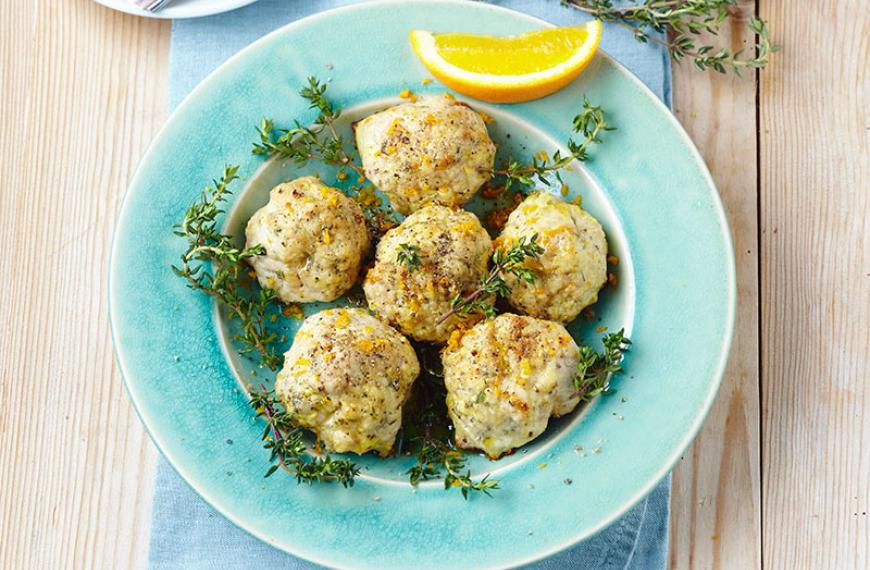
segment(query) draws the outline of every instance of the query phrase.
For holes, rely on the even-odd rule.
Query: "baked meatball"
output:
[[[607,280],[607,244],[604,231],[597,220],[578,206],[566,203],[547,193],[539,192],[529,196],[511,213],[496,245],[500,247],[507,247],[523,236],[529,238],[536,234],[544,251],[537,260],[529,260],[526,265],[537,270],[537,277],[532,284],[510,274],[505,279],[512,290],[507,300],[520,312],[533,316],[567,323],[574,319],[585,307],[597,301],[598,292]]]
[[[455,442],[458,447],[483,450],[492,460],[527,443],[543,433],[551,416],[557,417],[571,412],[580,401],[573,383],[579,360],[579,348],[561,324],[525,316],[504,314],[480,323],[469,330],[455,332],[443,354],[444,373],[448,411],[455,428]]]
[[[277,377],[275,387],[278,399],[299,425],[314,431],[327,448],[335,452],[352,452],[360,454],[374,450],[384,457],[391,452],[396,435],[401,425],[402,407],[419,372],[419,364],[413,349],[405,337],[361,309],[346,308],[326,310],[308,317],[297,332],[292,347],[285,355],[284,365]]]
[[[367,178],[380,190],[389,196],[393,209],[406,215],[429,203],[457,207],[465,204],[487,179],[493,166],[496,149],[479,114],[466,105],[445,96],[422,99],[413,103],[405,103],[374,114],[355,124],[356,142]]]
[[[375,263],[366,276],[363,287],[370,308],[382,318],[417,340],[443,343],[460,322],[475,318],[453,315],[441,322],[442,317],[451,311],[451,302],[456,295],[464,295],[475,289],[487,272],[487,264],[493,244],[474,213],[434,205],[423,208],[410,215],[397,227],[387,232],[377,246]],[[401,259],[403,253],[416,259]]]
[[[370,248],[369,236],[363,214],[358,204],[338,190],[325,186],[318,178],[308,176],[278,185],[271,190],[269,203],[255,213],[248,222],[246,230],[247,246],[264,245],[266,254],[250,259],[261,286],[275,290],[277,297],[286,303],[322,301],[332,301],[348,290],[357,281],[362,261]]]

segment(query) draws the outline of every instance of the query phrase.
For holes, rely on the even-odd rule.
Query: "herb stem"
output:
[[[245,353],[255,351],[259,353],[263,364],[273,370],[277,368],[280,358],[271,345],[277,335],[267,327],[265,319],[276,294],[270,289],[262,288],[259,293],[242,291],[246,287],[241,277],[246,271],[245,260],[264,253],[264,248],[259,245],[242,249],[235,248],[233,237],[218,232],[216,218],[223,213],[221,206],[229,193],[229,185],[237,179],[238,166],[226,166],[220,181],[214,181],[214,187],[207,187],[187,210],[181,223],[175,226],[175,234],[187,240],[187,249],[181,255],[181,266],[171,266],[174,273],[187,281],[189,287],[212,297],[230,313],[240,319],[242,332],[233,337],[245,347],[239,351]]]
[[[264,442],[264,447],[271,452],[270,461],[278,460],[267,471],[265,477],[271,476],[279,467],[297,478],[298,483],[305,482],[309,484],[325,481],[336,481],[346,487],[353,486],[354,479],[359,473],[359,469],[351,460],[342,459],[336,460],[327,455],[323,457],[314,457],[309,460],[304,459],[307,449],[302,437],[302,431],[295,424],[290,414],[285,410],[278,410],[279,403],[274,393],[260,386],[259,390],[251,393],[251,406],[255,409],[257,417],[263,417],[268,424],[261,437]]]
[[[712,45],[698,45],[698,38],[703,31],[717,36],[723,23],[729,19],[736,19],[734,11],[738,0],[646,0],[624,6],[613,6],[613,0],[562,0],[563,4],[593,16],[605,22],[615,22],[631,31],[637,41],[644,43],[650,40],[667,48],[673,60],[680,61],[687,55],[701,71],[709,69],[724,73],[729,69],[739,75],[742,68],[748,67],[760,69],[767,66],[770,54],[779,50],[780,46],[771,44],[766,23],[758,17],[752,17],[748,25],[758,38],[753,57],[741,58],[744,50],[733,51],[724,47],[718,49]],[[662,39],[652,32],[664,34],[668,39]]]
[[[528,258],[536,258],[544,252],[544,248],[537,243],[538,235],[534,234],[529,240],[524,236],[508,249],[496,249],[491,258],[493,266],[488,275],[484,277],[478,287],[466,295],[457,295],[452,301],[451,310],[443,315],[435,322],[438,326],[452,316],[458,314],[466,315],[481,311],[486,317],[495,316],[495,310],[493,306],[480,298],[492,295],[505,297],[510,294],[510,288],[504,278],[507,274],[511,274],[523,281],[531,283],[536,279],[536,271],[523,265]]]
[[[506,168],[491,170],[492,175],[504,177],[505,181],[504,186],[507,191],[514,182],[528,187],[534,185],[536,180],[548,186],[551,184],[550,175],[555,171],[557,180],[561,181],[559,171],[575,160],[582,162],[588,160],[590,146],[602,142],[601,136],[604,132],[614,130],[609,124],[602,108],[591,104],[588,99],[584,96],[582,112],[575,116],[572,122],[572,129],[574,133],[584,135],[582,141],[578,142],[570,137],[567,142],[569,153],[563,155],[558,149],[551,158],[545,153],[541,152],[534,156],[531,163],[527,165],[523,165],[510,158]]]

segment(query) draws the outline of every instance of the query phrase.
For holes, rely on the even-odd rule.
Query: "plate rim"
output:
[[[198,9],[196,5],[188,7],[182,6],[169,6],[158,12],[149,12],[132,5],[125,0],[95,0],[95,2],[105,7],[124,13],[147,18],[158,19],[189,19],[209,16],[224,13],[241,8],[254,3],[259,0],[236,0],[218,7],[202,7]]]
[[[727,303],[723,333],[717,363],[702,404],[697,410],[689,427],[670,456],[622,506],[579,534],[568,538],[556,547],[535,551],[532,555],[505,565],[491,565],[482,567],[489,570],[516,568],[549,558],[597,534],[614,523],[647,496],[671,471],[694,440],[707,417],[719,391],[727,366],[734,337],[737,296],[736,267],[732,234],[721,196],[705,161],[690,136],[671,110],[651,89],[621,63],[600,48],[597,54],[615,67],[639,89],[662,113],[689,151],[690,158],[711,190],[711,199],[722,235],[723,251],[726,263]],[[498,5],[473,2],[466,0],[371,0],[330,8],[288,23],[260,37],[235,53],[213,70],[189,92],[166,118],[139,161],[124,191],[112,235],[107,280],[109,325],[116,361],[129,398],[147,434],[165,460],[193,491],[212,508],[236,527],[266,544],[291,555],[330,568],[341,568],[319,557],[319,553],[302,553],[293,549],[292,545],[280,544],[224,511],[216,502],[204,492],[192,477],[188,477],[164,451],[157,435],[150,428],[134,395],[135,391],[129,379],[122,352],[117,341],[115,317],[112,300],[115,294],[112,278],[121,220],[129,204],[130,189],[134,184],[176,115],[180,115],[200,91],[225,69],[274,37],[315,20],[326,18],[338,13],[394,4],[450,4],[458,6],[471,5],[521,18],[532,24],[552,28],[557,26],[541,18],[516,10]],[[257,0],[240,0],[249,4]]]

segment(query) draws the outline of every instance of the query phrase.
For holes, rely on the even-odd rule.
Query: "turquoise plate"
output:
[[[264,480],[268,457],[258,441],[262,424],[252,418],[243,384],[272,381],[255,362],[239,356],[227,340],[226,324],[211,301],[190,291],[170,270],[185,245],[170,230],[205,185],[228,163],[240,164],[244,180],[238,183],[224,224],[236,233],[253,210],[266,201],[266,191],[277,181],[315,170],[330,182],[336,173],[321,166],[303,169],[250,155],[255,126],[264,115],[285,126],[292,117],[309,122],[314,116],[296,93],[308,75],[334,76],[329,93],[351,119],[394,102],[405,87],[424,95],[444,92],[437,82],[422,86],[425,73],[410,50],[407,37],[410,28],[514,34],[549,25],[525,15],[484,4],[434,1],[417,3],[375,2],[325,12],[282,28],[241,51],[203,82],[172,115],[144,158],[124,200],[113,246],[110,269],[111,324],[118,358],[132,401],[157,446],[186,481],[224,516],[258,538],[287,552],[328,566],[378,568],[497,568],[525,564],[560,551],[608,526],[640,500],[665,476],[694,437],[713,401],[725,366],[732,331],[735,302],[734,260],[726,219],[712,180],[694,146],[668,110],[638,80],[605,54],[599,54],[577,82],[547,99],[510,107],[471,103],[495,118],[490,130],[503,158],[509,154],[526,158],[539,149],[562,148],[584,95],[603,104],[617,130],[609,133],[588,162],[566,174],[571,198],[581,194],[584,207],[603,221],[612,250],[620,257],[618,286],[604,291],[593,320],[579,319],[570,329],[579,341],[599,343],[597,329],[625,327],[635,343],[613,397],[602,398],[578,413],[552,424],[542,439],[495,463],[476,456],[469,463],[476,477],[490,472],[502,485],[492,498],[477,495],[467,502],[435,481],[412,490],[403,473],[411,459],[362,457],[363,474],[351,490],[334,485],[303,486],[281,473]],[[278,323],[291,339],[298,320]]]

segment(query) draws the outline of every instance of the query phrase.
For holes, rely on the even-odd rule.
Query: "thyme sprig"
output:
[[[421,447],[417,454],[417,463],[407,471],[411,485],[416,486],[419,482],[443,476],[444,489],[459,488],[463,497],[467,500],[470,493],[481,492],[491,497],[491,491],[499,489],[499,481],[492,479],[487,475],[477,481],[472,480],[470,469],[466,469],[467,458],[463,452],[452,447],[443,441],[424,435],[421,439]]]
[[[533,283],[537,276],[537,272],[524,264],[529,259],[535,259],[544,252],[544,248],[537,242],[539,234],[535,234],[530,238],[522,237],[513,245],[507,249],[497,248],[492,256],[492,268],[487,276],[482,279],[478,287],[466,295],[458,295],[451,301],[451,310],[443,315],[436,323],[440,324],[454,314],[463,315],[481,313],[488,318],[494,317],[497,313],[495,307],[486,301],[492,295],[505,297],[510,294],[510,288],[504,278],[506,274],[511,274],[528,283]]]
[[[213,181],[213,187],[206,187],[200,195],[199,199],[188,208],[182,222],[174,227],[174,234],[187,239],[187,249],[181,256],[181,266],[172,266],[173,273],[186,280],[189,287],[213,297],[226,309],[231,318],[237,318],[241,324],[239,333],[233,339],[242,345],[241,353],[258,352],[264,365],[273,370],[280,364],[280,358],[272,344],[278,335],[267,326],[267,313],[273,309],[276,296],[271,289],[261,287],[258,292],[249,292],[248,270],[245,260],[265,253],[265,247],[258,245],[242,249],[235,247],[232,237],[221,233],[217,228],[216,218],[223,213],[221,205],[227,199],[230,184],[238,178],[238,166],[226,166],[220,180]]]
[[[305,482],[310,485],[315,482],[334,481],[340,483],[345,487],[353,486],[355,477],[359,474],[359,469],[352,461],[345,459],[333,459],[328,454],[324,456],[308,456],[307,449],[303,439],[303,431],[295,425],[290,414],[280,405],[273,391],[267,391],[262,385],[258,390],[252,391],[250,404],[255,411],[257,417],[263,417],[267,424],[261,437],[264,443],[263,447],[271,452],[269,460],[272,464],[266,472],[265,477],[269,477],[281,468],[297,478],[297,483]]]
[[[408,271],[412,271],[420,266],[421,262],[419,256],[420,249],[417,245],[405,243],[398,244],[399,250],[397,254],[397,262],[403,264],[407,267]]]
[[[253,144],[252,153],[256,155],[276,156],[281,158],[293,160],[297,165],[303,166],[311,159],[353,170],[359,176],[361,184],[365,177],[362,167],[356,164],[354,154],[348,151],[343,137],[339,134],[335,123],[341,115],[341,109],[336,106],[326,97],[327,84],[310,75],[307,80],[308,84],[299,91],[299,95],[309,102],[309,108],[319,112],[311,127],[306,126],[297,120],[293,121],[293,127],[289,129],[276,129],[272,119],[263,118],[257,130],[260,141]]]
[[[581,397],[581,402],[588,401],[601,394],[607,394],[610,390],[609,383],[613,376],[623,371],[621,364],[625,353],[630,349],[631,340],[624,336],[624,328],[603,337],[604,353],[598,353],[589,346],[581,346],[580,351],[580,360],[574,380],[577,395]]]
[[[562,0],[563,4],[587,13],[603,21],[616,23],[632,31],[636,40],[643,42],[652,41],[666,47],[675,61],[681,61],[688,56],[701,71],[712,69],[720,73],[726,73],[729,68],[738,75],[743,68],[764,68],[768,64],[770,54],[779,50],[782,46],[771,44],[766,23],[761,19],[753,16],[748,25],[758,38],[755,48],[755,54],[744,57],[744,50],[732,51],[725,47],[718,48],[712,45],[698,45],[699,35],[704,32],[717,35],[723,23],[732,16],[732,10],[737,4],[737,0],[649,0],[626,6],[614,6],[612,0]],[[665,34],[667,39],[652,35],[651,31]]]
[[[550,175],[555,173],[557,179],[561,184],[562,180],[559,172],[573,161],[586,161],[589,157],[589,149],[592,144],[598,144],[602,142],[601,136],[603,132],[616,130],[608,124],[603,108],[599,106],[592,105],[584,95],[583,111],[575,116],[572,122],[573,132],[583,136],[582,140],[578,142],[572,136],[567,142],[569,153],[564,155],[558,149],[551,157],[542,152],[536,154],[530,164],[525,165],[518,162],[511,157],[506,168],[493,170],[492,175],[504,177],[504,190],[508,190],[515,183],[525,186],[533,186],[538,181],[547,186],[551,185]]]

